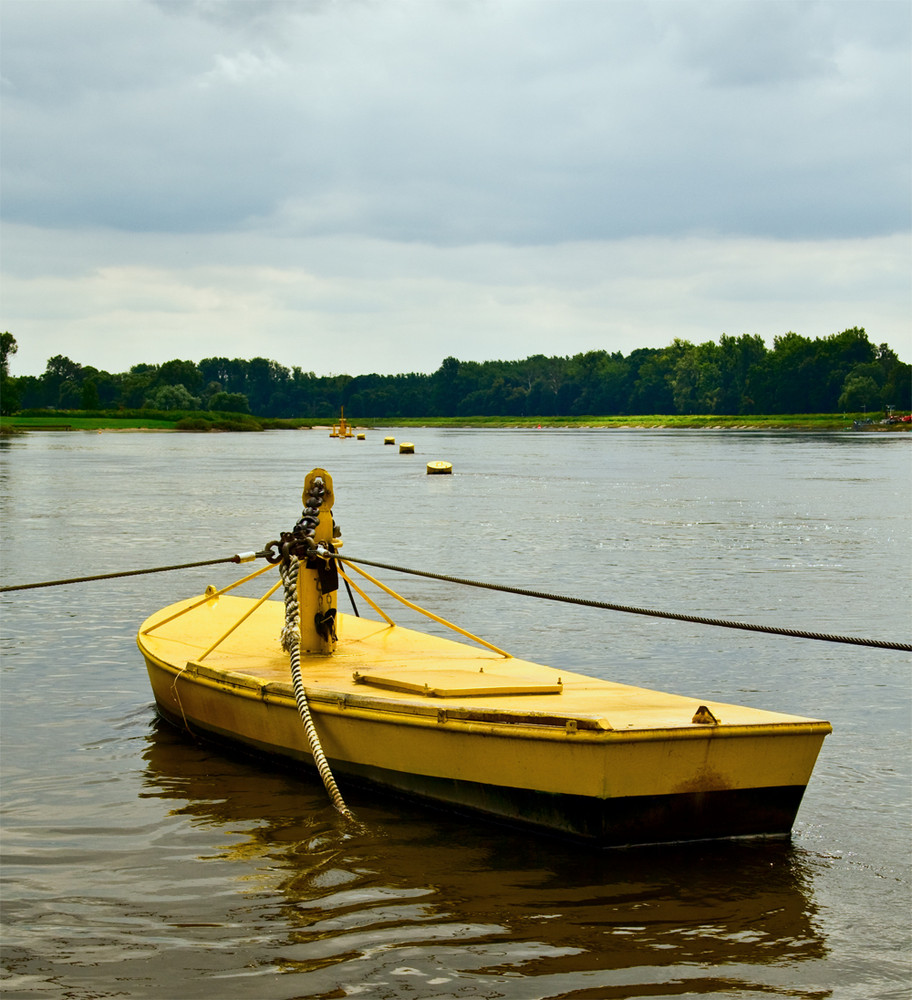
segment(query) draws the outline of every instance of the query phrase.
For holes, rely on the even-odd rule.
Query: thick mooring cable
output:
[[[297,579],[300,560],[295,556],[290,556],[287,560],[283,560],[279,566],[284,586],[286,617],[281,637],[283,647],[289,655],[293,685],[297,707],[302,721],[310,750],[319,774],[334,806],[346,819],[353,820],[353,815],[347,807],[337,786],[312,719],[301,675],[300,662],[300,618],[297,597]]]
[[[219,564],[224,563],[237,563],[247,562],[263,556],[264,552],[246,552],[227,557],[145,569],[122,571],[112,573],[16,585],[0,586],[0,592],[6,592],[49,587],[121,578],[131,576],[152,574]]]
[[[912,652],[912,644],[893,641],[815,632],[774,626],[767,626],[624,605],[566,596],[416,570],[397,565],[356,558],[347,555],[343,558],[350,562],[447,582],[505,593],[600,609],[761,633],[908,652]],[[28,584],[0,586],[0,593],[156,573],[226,563],[239,563],[269,556],[270,552],[265,551],[244,553],[217,559],[145,569]]]
[[[912,652],[912,644],[858,637],[829,634],[691,615],[572,597],[422,571],[345,555],[333,557],[341,560],[431,579],[510,594],[581,606],[714,626],[792,637]]]

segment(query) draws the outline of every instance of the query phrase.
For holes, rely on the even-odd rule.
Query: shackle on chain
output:
[[[304,509],[301,517],[290,532],[282,532],[279,539],[269,542],[264,549],[264,556],[270,564],[277,564],[294,556],[305,561],[316,553],[317,547],[314,538],[319,519],[319,512],[326,495],[326,485],[320,477],[314,477],[304,497]]]

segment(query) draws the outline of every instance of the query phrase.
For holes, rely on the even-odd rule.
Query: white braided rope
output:
[[[281,635],[282,646],[289,654],[296,704],[303,724],[309,747],[319,774],[335,808],[347,819],[354,819],[353,815],[347,807],[337,786],[314,725],[307,700],[300,669],[300,613],[297,598],[297,580],[300,562],[295,555],[280,563],[280,572],[283,580],[286,612],[285,623]]]

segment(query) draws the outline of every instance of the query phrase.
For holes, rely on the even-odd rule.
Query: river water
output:
[[[734,842],[596,852],[439,813],[381,795],[343,788],[361,826],[348,829],[329,805],[319,781],[199,745],[157,720],[135,634],[139,623],[160,606],[240,575],[231,565],[2,594],[2,991],[7,997],[292,1000],[303,998],[656,998],[693,996],[887,998],[910,997],[910,818],[910,657],[905,653],[740,632],[556,604],[386,573],[390,586],[519,656],[632,684],[826,719],[833,723],[789,842]],[[297,520],[304,475],[317,465],[332,473],[346,554],[415,568],[610,602],[787,627],[908,642],[912,633],[911,436],[710,431],[382,429],[363,441],[330,439],[326,430],[256,434],[39,433],[0,442],[4,585],[211,559],[260,548]],[[434,458],[453,462],[453,476],[426,476],[425,464]],[[414,456],[382,444],[385,434],[415,442]],[[390,607],[402,625],[418,623]]]

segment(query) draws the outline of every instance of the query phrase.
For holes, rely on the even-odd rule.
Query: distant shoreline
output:
[[[677,415],[549,417],[394,418],[379,420],[349,421],[351,427],[364,431],[390,427],[472,429],[651,430],[814,431],[902,432],[912,430],[912,423],[884,423],[882,414],[794,414],[790,415],[701,415],[681,416]],[[333,423],[325,418],[280,419],[244,417],[243,427],[232,421],[222,426],[217,422],[195,421],[192,427],[177,425],[187,414],[175,415],[175,419],[129,417],[81,416],[74,412],[59,412],[46,416],[0,417],[0,432],[9,435],[31,431],[136,432],[198,433],[246,430],[255,431],[271,429],[329,431]]]

